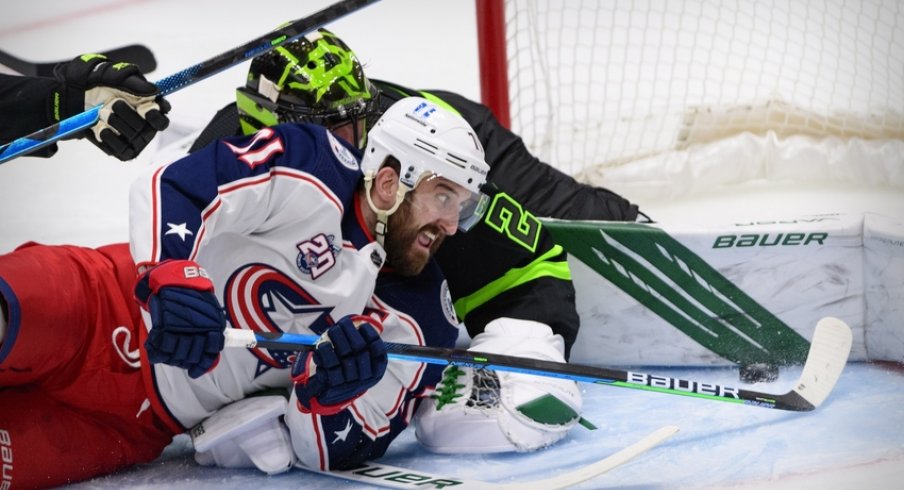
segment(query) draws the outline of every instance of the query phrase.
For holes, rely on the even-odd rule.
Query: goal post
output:
[[[505,19],[504,15],[505,11],[504,0],[477,0],[477,28],[481,93],[482,102],[490,108],[493,113],[503,126],[510,129],[508,77],[506,43]]]
[[[606,180],[627,164],[665,156],[742,135],[768,137],[783,143],[790,138],[827,138],[873,142],[904,141],[904,3],[897,0],[681,0],[477,0],[482,98],[502,122],[523,138],[534,154],[561,170],[587,181]]]

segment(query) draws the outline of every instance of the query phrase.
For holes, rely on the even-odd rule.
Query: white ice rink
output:
[[[454,456],[433,455],[419,448],[410,430],[394,443],[385,461],[391,464],[467,478],[506,482],[540,478],[604,457],[661,425],[674,424],[683,429],[676,437],[634,461],[578,488],[635,488],[904,489],[904,370],[886,365],[851,364],[827,402],[815,412],[802,414],[592,385],[584,386],[585,416],[601,428],[594,432],[576,429],[568,439],[546,451],[524,455]],[[0,49],[34,61],[50,61],[135,43],[145,44],[155,53],[159,67],[147,78],[157,80],[257,37],[285,21],[302,17],[331,3],[324,0],[240,2],[232,0],[83,0],[75,2],[33,0],[8,4],[0,21]],[[22,158],[0,165],[0,253],[8,252],[24,241],[97,245],[127,240],[127,196],[129,183],[139,170],[155,161],[152,147],[133,162],[123,163],[104,155],[86,141],[69,141],[53,159]],[[357,52],[370,76],[418,88],[444,88],[479,100],[473,0],[386,0],[328,26]],[[720,219],[727,216],[776,218],[784,213],[877,212],[904,220],[904,190],[842,186],[801,191],[760,185],[753,193],[742,194],[732,189],[719,189],[671,200],[640,201],[641,209],[663,222],[687,219]],[[201,468],[193,463],[186,438],[179,437],[159,461],[118,474],[78,484],[76,488],[190,488],[194,490],[234,488],[360,488],[355,484],[298,471],[272,478],[253,472]],[[173,127],[151,146],[173,142],[183,129],[201,127],[220,107],[233,100],[234,89],[245,81],[246,63],[171,95]],[[722,369],[646,370],[671,376],[738,386],[736,370]],[[788,391],[798,372],[789,369],[776,383],[751,385],[750,389],[778,393]]]

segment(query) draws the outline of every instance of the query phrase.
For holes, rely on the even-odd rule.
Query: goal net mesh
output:
[[[792,135],[871,140],[904,140],[904,2],[897,0],[838,1],[834,0],[679,1],[513,0],[505,3],[506,43],[512,128],[537,156],[565,172],[592,183],[598,174],[626,163],[745,133],[783,138]]]

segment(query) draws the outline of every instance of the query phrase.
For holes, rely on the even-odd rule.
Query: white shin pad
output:
[[[270,475],[285,472],[293,466],[295,461],[287,427],[282,420],[287,404],[286,398],[278,395],[270,395],[245,398],[224,407],[190,430],[195,450],[195,461],[202,465],[230,468],[256,468]]]

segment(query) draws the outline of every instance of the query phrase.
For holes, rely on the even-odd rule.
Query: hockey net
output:
[[[532,0],[478,0],[478,25],[481,49],[481,79],[483,99],[503,121],[510,115],[510,128],[524,139],[531,151],[543,160],[581,180],[602,185],[616,180],[636,178],[638,167],[648,179],[650,172],[675,172],[670,168],[708,157],[723,164],[742,153],[763,160],[782,152],[788,142],[806,147],[791,153],[810,153],[816,147],[828,157],[867,145],[892,156],[859,178],[867,181],[889,179],[894,186],[904,186],[899,155],[904,137],[904,4],[898,0],[757,0],[748,2],[705,0],[662,1]],[[760,163],[760,170],[742,170],[753,175],[775,168],[775,163]],[[712,148],[731,141],[721,157],[712,158]],[[851,159],[863,156],[858,149]],[[823,173],[818,164],[812,173]]]

